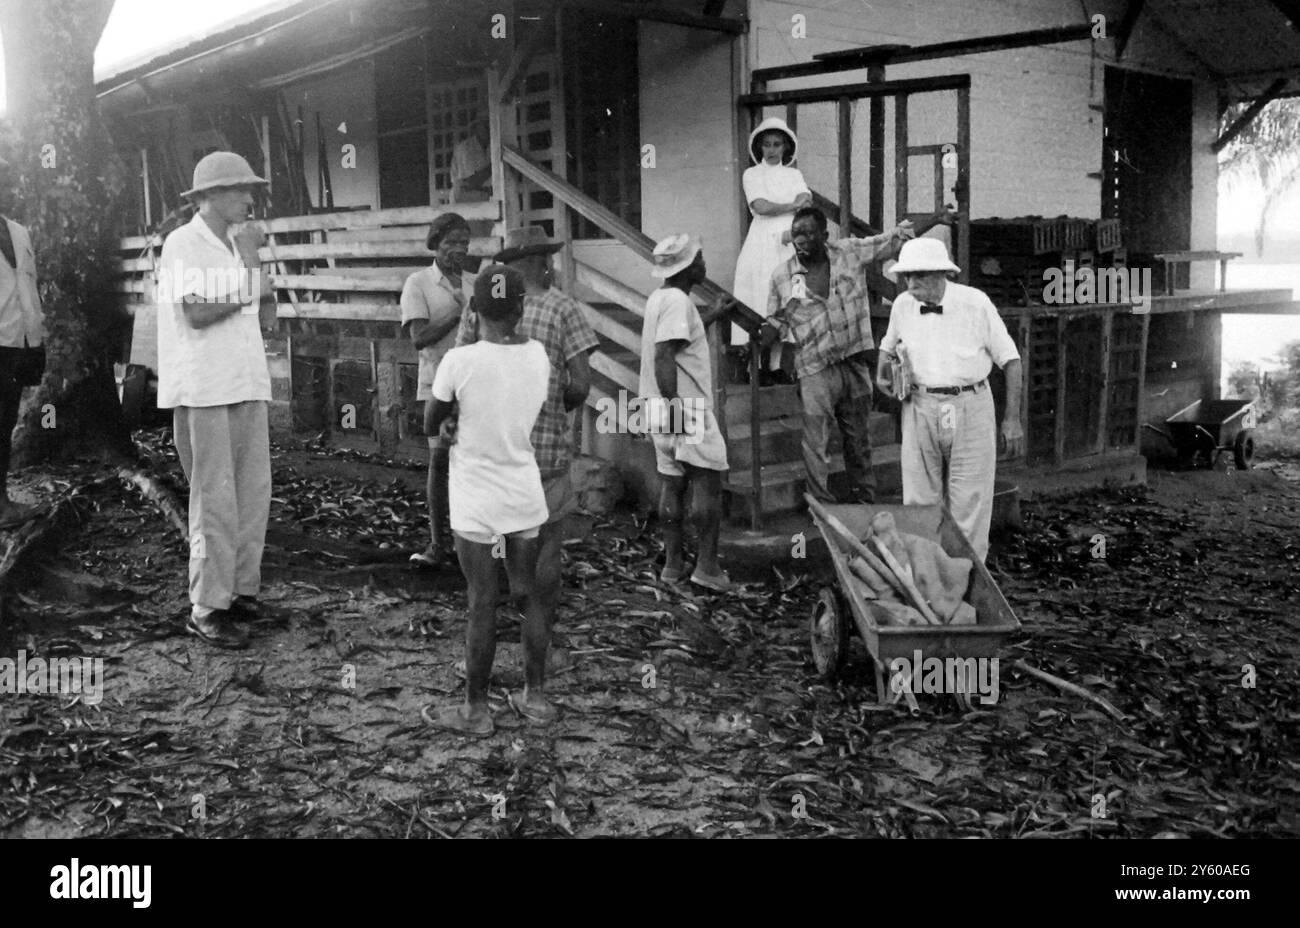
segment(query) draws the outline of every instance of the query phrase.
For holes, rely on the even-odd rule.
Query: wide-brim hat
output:
[[[699,240],[692,238],[689,234],[679,233],[667,237],[659,241],[655,246],[652,258],[654,265],[651,273],[654,278],[669,278],[689,267],[700,253],[702,246]]]
[[[943,241],[937,238],[919,237],[904,243],[900,251],[898,260],[889,270],[889,274],[897,276],[907,273],[944,272],[951,273],[959,273],[960,269],[949,257],[947,248]]]
[[[764,133],[771,131],[776,131],[784,134],[790,141],[791,149],[788,158],[783,158],[782,164],[788,165],[793,162],[797,154],[797,137],[784,120],[779,117],[769,117],[761,122],[752,132],[749,139],[749,149],[752,161],[757,164],[763,161],[759,141]]]
[[[219,151],[208,154],[197,163],[194,170],[192,188],[183,192],[180,196],[188,198],[207,190],[222,188],[268,185],[268,181],[256,175],[247,161],[241,156],[233,152],[223,152]]]
[[[563,243],[552,241],[540,226],[533,225],[507,230],[503,244],[503,249],[494,256],[493,260],[502,263],[509,263],[529,256],[554,254],[564,248]]]

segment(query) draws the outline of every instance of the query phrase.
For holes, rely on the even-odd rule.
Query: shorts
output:
[[[502,536],[485,532],[463,531],[454,531],[456,536],[466,541],[479,544],[494,545]],[[540,526],[511,533],[508,533],[505,537],[511,539],[526,540],[538,537],[540,530]]]
[[[687,434],[666,434],[652,433],[651,438],[655,448],[657,469],[662,476],[685,476],[684,464],[708,470],[725,471],[729,469],[726,444],[713,412],[708,409],[690,418],[687,424]]]
[[[552,477],[543,476],[542,480],[548,513],[547,526],[559,522],[577,510],[577,500],[568,469]]]

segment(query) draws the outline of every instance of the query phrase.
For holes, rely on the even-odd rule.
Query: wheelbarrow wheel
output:
[[[1233,450],[1235,466],[1239,470],[1247,470],[1252,468],[1255,447],[1253,429],[1245,429],[1238,434],[1234,442]]]
[[[849,637],[849,624],[843,600],[839,593],[830,587],[823,587],[812,611],[809,628],[813,660],[819,674],[826,680],[833,680],[842,666],[848,651]]]

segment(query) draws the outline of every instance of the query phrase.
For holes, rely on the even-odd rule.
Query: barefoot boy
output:
[[[548,724],[557,712],[544,696],[545,664],[550,638],[544,603],[534,593],[539,529],[549,518],[530,434],[547,395],[550,367],[543,345],[515,332],[523,313],[525,282],[521,272],[498,263],[482,268],[474,285],[473,307],[480,322],[478,342],[449,350],[437,370],[425,419],[426,434],[435,435],[451,413],[453,401],[459,405],[457,439],[450,452],[450,519],[457,555],[468,585],[468,618],[466,638],[467,692],[464,705],[424,708],[423,717],[436,728],[474,736],[492,735],[494,728],[488,705],[488,684],[496,646],[497,559],[504,558],[512,594],[525,600],[523,634],[526,685],[522,694],[511,695],[512,706],[533,724]]]

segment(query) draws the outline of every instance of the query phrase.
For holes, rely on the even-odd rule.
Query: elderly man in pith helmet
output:
[[[192,187],[182,194],[197,207],[193,219],[168,235],[162,250],[158,289],[158,406],[174,409],[174,440],[190,487],[189,512],[190,545],[189,580],[191,611],[186,630],[206,642],[229,650],[247,647],[248,636],[243,624],[257,619],[260,572],[271,494],[268,412],[271,388],[262,331],[275,327],[275,293],[260,269],[259,249],[265,239],[264,231],[249,220],[256,192],[267,184],[240,155],[230,152],[213,152],[196,164]]]
[[[893,302],[887,331],[881,342],[877,373],[877,385],[903,401],[901,458],[904,504],[929,505],[944,502],[982,560],[987,556],[999,431],[995,417],[995,406],[987,378],[994,363],[1004,370],[1006,396],[1000,433],[1008,458],[1022,455],[1025,441],[1020,421],[1021,363],[1018,350],[995,306],[983,291],[948,280],[948,275],[959,273],[941,239],[919,238],[906,243],[890,273],[902,279],[908,289]]]

